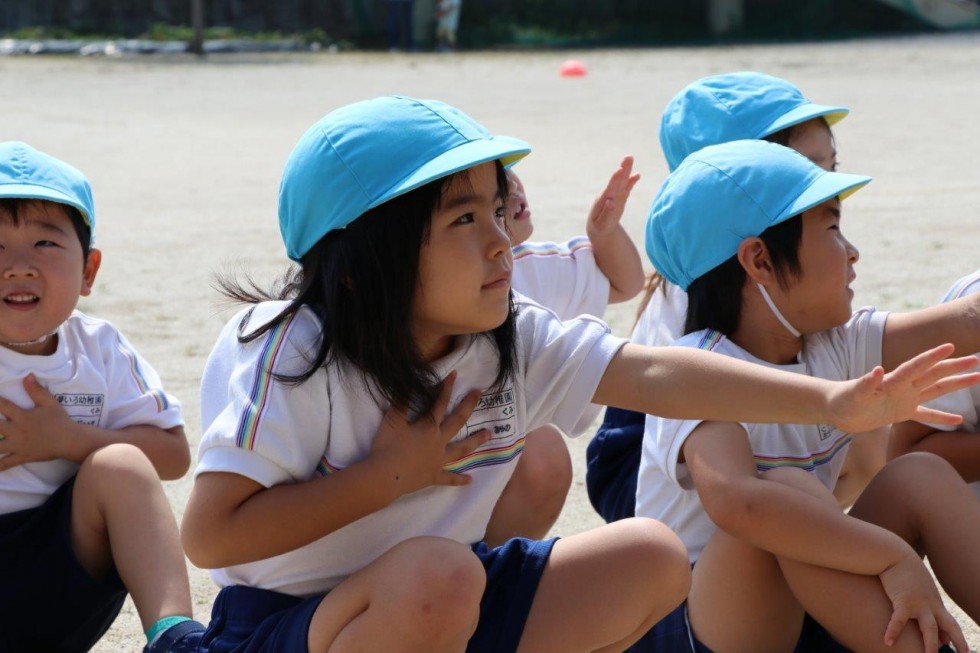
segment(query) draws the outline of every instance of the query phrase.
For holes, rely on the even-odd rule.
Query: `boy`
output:
[[[512,168],[506,171],[509,189],[506,205],[506,223],[513,247],[513,289],[552,310],[564,321],[585,314],[601,317],[608,304],[628,301],[640,292],[644,277],[639,253],[620,222],[626,203],[640,175],[632,174],[633,158],[626,156],[592,206],[586,224],[586,236],[576,236],[566,243],[528,242],[533,232],[531,212],[523,185]],[[549,424],[529,434],[520,463],[498,502],[488,526],[486,538],[489,544],[496,545],[516,536],[543,538],[558,518],[571,485],[572,473],[571,461],[562,434]]]
[[[146,653],[195,650],[204,626],[193,621],[188,578],[176,525],[159,478],[179,478],[189,467],[189,452],[178,403],[161,389],[157,375],[110,324],[75,311],[80,296],[89,296],[101,262],[101,251],[92,247],[95,216],[90,184],[78,170],[21,142],[0,143],[0,549],[4,552],[0,573],[0,637],[5,651],[86,651],[98,641],[119,613],[127,592],[131,593],[148,638]]]
[[[804,650],[935,651],[941,641],[966,650],[961,632],[945,608],[920,556],[927,556],[939,582],[972,619],[980,618],[980,506],[951,466],[937,456],[920,453],[889,462],[871,481],[846,515],[831,494],[852,437],[850,431],[829,425],[803,425],[657,418],[654,431],[645,434],[635,509],[638,515],[659,518],[676,530],[690,552],[694,581],[686,604],[633,648],[638,651],[717,650]],[[674,346],[707,350],[763,366],[829,380],[855,379],[873,369],[902,370],[915,350],[948,341],[966,353],[979,349],[978,296],[911,313],[885,313],[869,307],[852,313],[852,284],[860,253],[842,234],[841,201],[871,179],[826,171],[791,149],[768,142],[744,140],[708,147],[688,157],[663,184],[647,218],[647,251],[657,270],[688,294],[687,333]]]

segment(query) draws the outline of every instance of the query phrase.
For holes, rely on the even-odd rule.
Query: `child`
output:
[[[945,590],[974,620],[980,616],[980,506],[953,469],[939,457],[921,453],[890,462],[871,482],[847,515],[842,512],[831,492],[851,438],[847,430],[827,425],[769,425],[743,421],[709,421],[657,418],[655,433],[645,436],[637,492],[636,514],[658,517],[678,532],[695,564],[689,601],[636,645],[634,651],[793,650],[798,644],[811,650],[908,651],[936,651],[939,640],[967,650],[960,629],[946,611],[920,556],[926,555]],[[698,348],[801,375],[840,380],[859,377],[877,365],[899,370],[910,353],[946,337],[966,352],[980,349],[979,295],[936,309],[889,315],[870,308],[851,314],[851,289],[858,252],[841,234],[841,199],[864,186],[870,178],[825,171],[791,149],[755,139],[710,146],[688,157],[664,183],[651,208],[646,231],[647,253],[664,277],[688,293],[687,328],[692,331],[674,344],[681,349]],[[813,617],[803,629],[805,613]]]
[[[892,459],[911,451],[928,451],[941,456],[951,463],[966,481],[971,484],[975,493],[980,497],[980,439],[975,434],[980,431],[980,388],[974,387],[941,398],[931,403],[943,410],[962,415],[963,423],[957,427],[920,424],[916,422],[908,422],[894,425],[888,448],[888,458]],[[980,269],[956,282],[942,301],[948,302],[980,292]]]
[[[670,170],[674,170],[685,157],[705,146],[741,139],[763,139],[791,147],[827,170],[836,170],[837,158],[831,127],[848,114],[846,107],[814,104],[805,98],[799,89],[788,81],[762,73],[745,71],[705,77],[687,86],[670,101],[664,111],[659,128],[660,142]],[[637,471],[639,467],[643,432],[652,429],[654,422],[642,414],[609,408],[595,438],[588,445],[586,484],[592,506],[607,522],[634,515]],[[654,272],[649,282],[630,341],[648,345],[668,345],[685,333],[687,298],[684,292]],[[874,474],[884,465],[886,428],[862,435],[854,439],[834,492],[843,506],[850,505]]]
[[[514,539],[495,549],[481,542],[493,506],[518,461],[526,432],[549,422],[572,434],[582,431],[596,412],[590,401],[676,416],[828,422],[860,430],[904,415],[932,419],[936,413],[913,407],[920,401],[975,381],[970,375],[932,383],[975,362],[940,361],[951,348],[938,348],[891,376],[875,371],[859,381],[839,383],[782,373],[693,350],[643,348],[611,336],[603,323],[586,317],[562,323],[550,311],[511,295],[511,244],[504,228],[505,168],[529,152],[526,143],[490,134],[466,115],[440,102],[387,96],[342,107],[312,125],[289,156],[280,189],[280,226],[289,257],[300,263],[276,293],[262,294],[226,280],[227,291],[254,304],[227,323],[208,361],[202,382],[202,441],[195,483],[184,515],[182,537],[187,555],[222,585],[201,650],[271,651],[377,650],[382,651],[621,651],[684,598],[690,575],[687,558],[675,536],[652,519],[630,519],[555,541]],[[715,392],[706,396],[690,390],[710,386]]]
[[[87,651],[113,623],[129,591],[149,640],[145,652],[194,650],[204,627],[192,619],[188,578],[176,526],[159,478],[174,479],[186,473],[190,458],[178,403],[161,389],[157,375],[112,325],[74,310],[80,296],[89,296],[101,261],[101,252],[92,246],[96,216],[89,182],[74,168],[21,142],[0,143],[0,385],[0,546],[4,556],[0,572],[0,637],[5,651]]]
[[[564,320],[585,314],[602,317],[608,303],[629,301],[642,289],[643,271],[638,251],[620,223],[628,198],[640,175],[632,174],[633,158],[627,156],[593,204],[587,219],[586,236],[578,236],[565,243],[527,242],[533,232],[532,214],[523,185],[513,169],[507,169],[508,193],[506,204],[506,224],[513,246],[513,289],[543,305]],[[572,463],[561,433],[552,425],[546,425],[529,434],[518,465],[504,490],[487,526],[486,541],[494,546],[518,535],[538,540],[546,535],[559,516],[572,481]]]

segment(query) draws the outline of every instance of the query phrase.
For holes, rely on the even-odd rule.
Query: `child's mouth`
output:
[[[35,304],[39,302],[39,298],[37,295],[25,293],[16,293],[8,295],[3,298],[4,303],[8,305],[21,306],[27,306]]]

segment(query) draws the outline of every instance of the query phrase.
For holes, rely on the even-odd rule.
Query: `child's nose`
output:
[[[3,265],[3,278],[10,279],[20,277],[37,277],[37,269],[26,257],[14,255],[15,256],[5,257],[7,259]]]
[[[492,259],[504,252],[509,250],[511,246],[510,236],[507,231],[505,221],[501,220],[494,220],[488,236],[488,250]]]
[[[858,249],[849,241],[847,241],[847,247],[849,255],[849,259],[851,263],[856,263],[860,257],[860,253]]]

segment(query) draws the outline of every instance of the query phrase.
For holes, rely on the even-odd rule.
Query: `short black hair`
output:
[[[727,336],[732,334],[738,327],[741,315],[742,299],[742,290],[746,280],[746,274],[736,255],[694,280],[688,288],[688,307],[684,334],[707,329],[714,329]],[[767,247],[780,288],[785,288],[800,275],[799,249],[802,239],[802,214],[792,217],[765,230],[759,237]]]
[[[29,198],[0,198],[0,214],[5,214],[11,218],[15,225],[21,222],[21,213],[34,201],[46,207],[56,206],[62,209],[69,218],[79,239],[83,254],[83,261],[87,261],[91,246],[91,231],[80,211],[74,206],[48,200]]]

